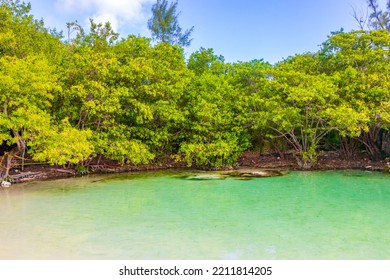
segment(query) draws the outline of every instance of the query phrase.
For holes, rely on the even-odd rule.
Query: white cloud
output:
[[[127,26],[145,25],[147,21],[147,16],[144,12],[143,5],[155,2],[155,0],[83,0],[57,0],[56,5],[67,13],[82,13],[86,15],[85,21],[89,23],[88,18],[93,18],[97,23],[110,21],[113,29],[117,31],[126,25]]]

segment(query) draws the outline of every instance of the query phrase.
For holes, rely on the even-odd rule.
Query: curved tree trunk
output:
[[[26,145],[19,132],[15,131],[13,131],[14,136],[18,139],[16,144],[18,145],[9,152],[4,155],[3,160],[5,167],[6,168],[3,176],[2,177],[3,180],[7,179],[9,176],[10,169],[12,168],[12,161],[14,157],[22,153],[26,149]]]
[[[366,149],[370,156],[373,160],[377,161],[381,159],[381,150],[379,142],[379,138],[380,126],[376,125],[370,129],[369,132],[363,134],[360,141],[363,143]]]
[[[359,151],[359,143],[355,138],[347,137],[341,137],[340,140],[340,148],[341,154],[344,158],[348,160],[355,159]]]

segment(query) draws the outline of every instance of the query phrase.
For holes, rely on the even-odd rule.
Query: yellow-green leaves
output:
[[[29,141],[42,131],[50,127],[50,116],[48,112],[53,97],[52,92],[57,90],[53,68],[49,66],[46,60],[40,56],[30,56],[20,59],[16,57],[0,57],[0,109],[0,131],[3,131],[2,141],[6,140],[8,144],[13,144],[21,141],[24,143]],[[11,131],[18,132],[16,136],[11,137]],[[6,137],[6,131],[10,134]]]
[[[333,116],[329,116],[329,110],[334,107],[337,99],[336,88],[329,77],[324,74],[320,74],[312,68],[315,60],[315,55],[309,55],[299,56],[299,55],[288,60],[269,70],[270,79],[267,85],[269,93],[263,97],[263,104],[264,116],[266,121],[265,125],[271,129],[278,136],[284,137],[287,142],[294,148],[302,167],[306,167],[316,161],[317,157],[317,147],[324,136],[335,128],[329,122]]]
[[[93,154],[94,148],[91,142],[89,141],[92,136],[92,132],[89,130],[79,130],[70,126],[66,121],[59,127],[52,127],[50,132],[38,135],[31,144],[33,153],[33,159],[38,161],[50,163],[51,164],[62,165],[70,163],[75,164],[88,159]]]
[[[384,31],[359,31],[334,33],[324,44],[320,53],[296,55],[274,66],[261,60],[247,62],[225,63],[223,56],[215,55],[213,49],[202,48],[191,55],[186,65],[183,48],[166,42],[152,45],[149,38],[130,36],[118,42],[110,24],[92,23],[89,33],[76,23],[69,23],[68,28],[78,31],[64,41],[53,35],[29,14],[30,7],[17,1],[0,1],[0,102],[0,144],[17,145],[21,151],[26,145],[34,159],[55,164],[83,164],[91,157],[101,157],[121,163],[144,164],[163,159],[172,154],[180,154],[189,165],[214,168],[234,164],[240,154],[251,147],[260,151],[274,148],[280,152],[293,151],[304,168],[316,162],[322,146],[360,149],[359,140],[374,157],[379,155],[379,130],[390,128],[390,34]]]
[[[340,33],[333,36],[324,44],[323,55],[323,66],[332,78],[335,84],[338,88],[337,92],[339,97],[338,101],[332,113],[334,115],[333,124],[336,125],[342,137],[348,136],[357,138],[362,143],[373,158],[380,158],[380,150],[378,143],[379,129],[384,129],[389,127],[388,113],[389,109],[387,105],[390,99],[390,34],[384,30],[378,30],[376,31],[356,31],[348,33]]]
[[[52,92],[60,89],[56,83],[56,76],[54,72],[54,68],[50,66],[43,56],[31,56],[21,59],[14,57],[5,56],[0,58],[0,105],[4,110],[9,111],[22,107],[35,106],[41,109],[47,109],[51,105],[50,101],[53,97]]]
[[[184,143],[179,151],[184,155],[184,159],[189,167],[194,166],[201,168],[215,168],[234,165],[239,156],[241,152],[240,148],[238,147],[237,142],[233,140],[227,141],[222,140],[218,140],[210,143]]]

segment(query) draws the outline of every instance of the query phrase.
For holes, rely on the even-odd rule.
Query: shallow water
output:
[[[0,189],[0,259],[390,259],[390,175],[358,171],[337,172],[294,172],[280,177],[240,180],[229,178],[222,180],[190,180],[175,172],[164,172],[108,176],[98,176],[16,185],[9,189]]]

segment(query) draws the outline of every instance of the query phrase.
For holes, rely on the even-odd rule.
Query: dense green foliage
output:
[[[261,60],[247,62],[227,63],[211,49],[201,48],[186,61],[180,42],[162,39],[154,46],[148,38],[132,36],[118,40],[118,35],[111,28],[110,24],[97,24],[92,21],[90,31],[85,31],[76,23],[69,23],[68,27],[74,30],[74,38],[64,41],[29,14],[30,6],[15,2],[2,0],[0,6],[0,144],[9,148],[3,166],[15,156],[27,152],[37,161],[60,165],[69,164],[86,165],[94,158],[103,158],[134,165],[156,163],[167,158],[181,160],[192,166],[211,168],[234,165],[242,152],[249,150],[286,152],[292,152],[302,168],[310,168],[324,149],[340,149],[345,157],[353,157],[359,150],[365,150],[374,159],[381,159],[379,132],[390,128],[390,34],[385,30],[342,32],[333,33],[318,52],[293,56],[273,66]],[[8,176],[7,168],[1,176]]]

